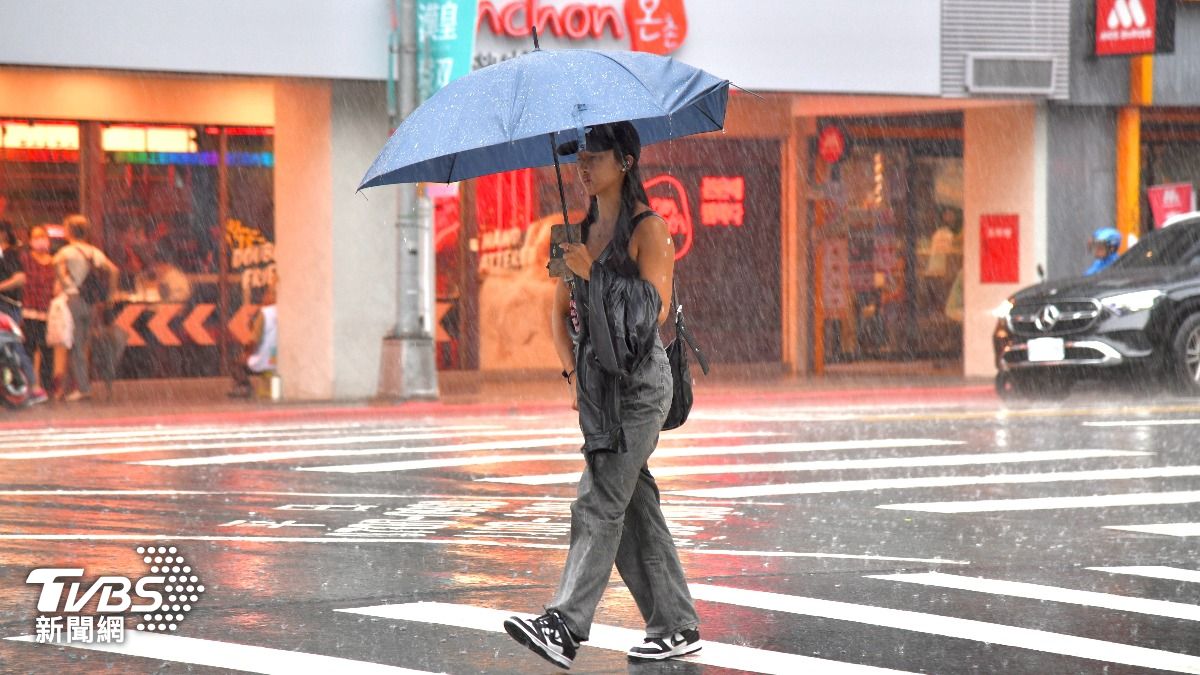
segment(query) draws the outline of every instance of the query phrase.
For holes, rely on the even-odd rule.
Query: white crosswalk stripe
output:
[[[956,513],[976,513],[1118,507],[1129,506],[1188,504],[1200,502],[1200,491],[1159,492],[1060,497],[932,502],[878,505],[879,509],[904,510],[951,514]]]
[[[257,673],[287,675],[302,672],[324,672],[372,675],[423,675],[428,672],[362,661],[303,652],[164,634],[126,631],[123,643],[93,643],[71,642],[63,645],[87,650],[117,653],[122,655]],[[36,636],[28,635],[7,639],[22,642],[34,642]]]
[[[933,572],[923,573],[880,575],[870,575],[869,578],[945,588],[1064,603],[1173,618],[1190,621],[1200,621],[1200,606],[1174,602],[1063,588],[1045,585],[974,577]]]
[[[1090,482],[1200,476],[1200,466],[1158,467],[1016,474],[938,476],[910,478],[853,480],[839,481],[675,490],[668,494],[693,497],[738,499],[750,497],[832,493],[856,491],[994,485],[1011,485],[1085,481]]]
[[[1041,451],[944,455],[808,461],[764,464],[727,464],[671,466],[656,466],[651,470],[656,479],[671,477],[702,475],[731,475],[745,473],[768,473],[870,469],[983,465],[1129,456],[1146,456],[1153,453],[1115,450],[1055,450]],[[833,492],[843,482],[831,482],[725,488],[719,488],[708,494],[715,497],[740,495],[757,496],[768,494],[789,494],[808,493],[807,486],[816,485],[827,487],[826,491]],[[533,485],[540,485],[578,482],[581,473],[569,473],[522,476],[482,478],[477,481]],[[846,481],[850,489],[878,489],[874,487],[861,488],[856,483],[873,483],[877,481]],[[936,477],[923,479],[895,479],[902,484],[906,480],[954,480],[950,477]],[[691,495],[706,490],[685,490],[674,493]],[[988,478],[966,476],[965,480]],[[1200,466],[1192,468],[1200,475]]]
[[[702,584],[691,584],[692,597],[698,600],[807,616],[811,616],[969,640],[1085,659],[1089,659],[1126,665],[1188,673],[1200,673],[1200,657],[1054,632],[921,612],[888,608],[807,597]]]
[[[895,673],[900,671],[721,643],[704,640],[702,650],[679,661],[733,669],[745,672],[772,673],[791,675],[803,672],[838,673]],[[490,632],[503,632],[502,621],[517,612],[466,605],[435,602],[412,603],[349,608],[338,611],[389,619],[437,624]],[[589,640],[583,648],[598,648],[622,653],[642,641],[644,635],[641,631],[611,626],[593,624]]]
[[[1200,522],[1184,522],[1182,523],[1173,523],[1117,526],[1104,526],[1108,529],[1180,537],[1195,537],[1200,536]]]
[[[787,453],[895,448],[915,448],[960,445],[961,441],[917,438],[919,439],[890,439],[855,441],[829,441],[764,444],[749,444],[726,446],[698,446],[682,448],[662,447],[654,452],[653,458],[716,456]],[[308,471],[344,473],[365,473],[412,470],[416,468],[438,468],[442,466],[460,466],[471,463],[464,458],[449,460],[451,464],[441,464],[420,460],[415,464],[405,461],[313,467],[304,467],[299,470]],[[554,457],[539,457],[537,461],[553,461],[557,459],[580,461],[580,456],[577,452],[570,455],[561,455]],[[477,458],[479,463],[503,463],[506,459],[501,456]],[[532,461],[526,459],[512,461]]]
[[[1119,566],[1115,567],[1090,567],[1086,569],[1116,574],[1120,574],[1191,583],[1200,583],[1200,570],[1187,569],[1165,566]]]
[[[313,450],[250,452],[219,455],[148,460],[131,463],[153,466],[194,466],[221,465],[303,459],[451,452],[487,450],[526,449],[545,447],[577,447],[582,444],[582,438],[574,428],[539,431],[535,430],[514,431],[498,434],[490,432],[450,434],[424,437],[424,439],[445,438],[460,438],[466,436],[533,436],[549,434],[552,438],[525,438],[509,441],[489,441],[443,445],[353,449],[330,449],[324,448]],[[741,437],[771,436],[776,434],[768,432],[721,432],[709,434],[679,434],[663,437],[667,443],[683,440],[716,438],[728,436]],[[423,440],[416,436],[402,440]],[[307,443],[303,445],[323,445],[320,443]],[[579,457],[578,451],[569,456]]]

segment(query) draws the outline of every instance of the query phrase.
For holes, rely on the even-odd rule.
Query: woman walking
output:
[[[641,141],[632,123],[621,122],[588,128],[583,147],[560,147],[560,154],[577,154],[579,177],[592,202],[582,226],[582,243],[564,245],[564,263],[582,281],[574,301],[564,282],[557,289],[552,318],[554,343],[580,414],[586,463],[571,510],[570,548],[556,595],[542,616],[530,620],[513,616],[503,623],[510,636],[550,662],[569,669],[581,643],[588,639],[593,618],[615,564],[646,622],[646,639],[627,653],[632,660],[661,660],[699,651],[698,618],[668,526],[661,511],[657,486],[647,467],[672,400],[671,370],[657,328],[669,317],[675,249],[665,221],[650,210],[638,168]]]

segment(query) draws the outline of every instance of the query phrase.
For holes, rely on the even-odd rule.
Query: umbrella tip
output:
[[[536,51],[540,50],[538,34],[536,27],[532,27],[532,37],[534,45],[534,50]]]

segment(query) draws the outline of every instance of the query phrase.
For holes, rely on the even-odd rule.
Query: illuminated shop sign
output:
[[[675,260],[681,260],[692,248],[694,235],[693,221],[684,185],[677,179],[669,175],[657,175],[643,182],[649,198],[649,206],[664,219],[675,242]]]
[[[620,9],[613,3],[572,3],[561,5],[543,4],[535,0],[512,0],[503,4],[481,0],[478,7],[477,30],[486,26],[494,35],[527,40],[536,26],[539,35],[549,35],[573,41],[600,39],[606,37],[623,41],[628,33],[631,50],[668,55],[678,49],[686,38],[687,24],[683,0],[626,0]]]
[[[700,192],[701,200],[701,224],[710,227],[742,227],[744,223],[745,207],[745,181],[743,176],[704,176],[701,180]]]
[[[1121,55],[1154,53],[1156,48],[1156,0],[1097,0],[1095,20],[1095,54],[1100,55]]]

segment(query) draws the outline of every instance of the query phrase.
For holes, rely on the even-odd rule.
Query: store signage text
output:
[[[600,39],[607,35],[614,39],[623,40],[629,30],[632,50],[668,55],[680,47],[686,35],[686,17],[683,0],[626,0],[624,4],[624,17],[612,4],[572,3],[561,6],[543,5],[536,0],[512,0],[500,6],[489,0],[481,0],[478,7],[477,30],[485,26],[495,35],[513,38],[529,38],[535,26],[539,35],[550,35],[571,40]]]
[[[838,126],[830,125],[821,129],[818,138],[818,155],[827,163],[832,164],[837,162],[843,157],[846,147],[846,141],[844,133]]]
[[[1019,217],[1014,214],[985,214],[980,217],[981,266],[980,275],[981,283],[1019,283]]]
[[[689,252],[693,244],[694,228],[686,191],[682,183],[675,177],[666,174],[653,177],[643,182],[650,200],[649,207],[664,219],[675,242],[675,260],[680,260]]]
[[[701,224],[710,227],[742,227],[744,223],[745,181],[744,176],[704,176],[701,180]]]
[[[1156,0],[1097,0],[1095,19],[1095,54],[1100,55],[1121,55],[1154,53],[1156,49]]]

